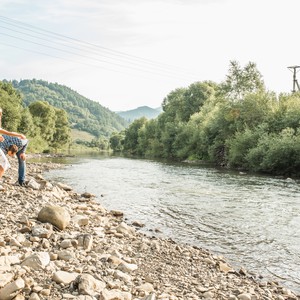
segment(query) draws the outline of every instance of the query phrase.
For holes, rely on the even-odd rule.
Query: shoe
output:
[[[19,181],[17,181],[12,185],[16,186],[20,186],[25,187],[29,185],[25,182],[19,183]]]

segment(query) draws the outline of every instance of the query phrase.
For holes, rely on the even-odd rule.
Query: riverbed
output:
[[[180,243],[186,243],[208,249],[218,255],[223,255],[237,269],[242,267],[266,279],[275,280],[296,291],[300,292],[300,186],[298,182],[289,178],[278,178],[221,170],[209,167],[179,163],[174,163],[101,155],[68,158],[61,161],[68,166],[61,170],[52,170],[46,175],[48,179],[58,180],[71,185],[79,192],[87,191],[95,194],[104,206],[109,209],[122,210],[128,223],[138,221],[146,224],[142,231],[148,234],[168,237]]]

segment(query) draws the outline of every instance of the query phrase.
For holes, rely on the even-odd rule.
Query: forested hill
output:
[[[55,83],[49,83],[45,81],[33,79],[31,80],[12,81],[13,86],[22,94],[24,102],[26,106],[35,101],[46,101],[55,107],[65,110],[68,114],[69,119],[72,128],[75,128],[79,130],[86,131],[96,136],[110,136],[111,132],[120,131],[125,128],[128,124],[125,120],[115,113],[100,105],[99,103],[86,98],[66,86]]]

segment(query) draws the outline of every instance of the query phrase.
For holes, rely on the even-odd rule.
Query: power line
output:
[[[152,79],[144,75],[137,75],[133,73],[129,73],[121,70],[117,70],[103,66],[93,64],[89,63],[82,62],[80,61],[67,58],[63,58],[59,56],[48,54],[39,51],[31,50],[33,49],[28,49],[21,47],[16,46],[8,43],[6,43],[0,40],[0,43],[3,45],[11,47],[17,49],[23,50],[28,52],[35,53],[41,55],[58,59],[65,61],[72,62],[83,65],[91,67],[94,67],[103,70],[103,69],[106,70],[113,72],[119,73],[136,77],[140,78],[149,79],[147,80]]]
[[[10,37],[15,39],[24,41],[29,43],[59,51],[65,53],[70,54],[84,58],[94,61],[102,63],[105,63],[126,69],[128,69],[145,73],[157,75],[167,77],[181,79],[179,78],[183,78],[175,75],[177,74],[167,73],[168,72],[163,73],[153,70],[139,68],[131,66],[128,66],[112,62],[109,62],[102,59],[91,58],[91,57],[86,55],[80,54],[66,50],[60,49],[56,47],[49,46],[36,42],[31,41],[23,38],[18,37],[8,34],[0,32],[0,35],[2,35]],[[44,54],[50,57],[58,58],[57,56],[31,50],[25,49],[28,51],[35,53]],[[59,57],[61,59],[75,62],[83,64],[81,63],[83,62],[67,59],[66,59]],[[89,66],[94,67],[97,65],[93,64],[92,64],[82,63]],[[118,71],[102,67],[102,69],[110,70],[113,71],[118,72]],[[0,40],[0,43],[4,44],[2,40]],[[21,49],[21,47],[17,47],[15,48]]]
[[[0,22],[4,23],[7,25],[23,29],[21,30],[29,31],[30,33],[8,28],[2,25],[1,27],[33,38],[38,39],[52,43],[59,44],[64,43],[63,46],[67,48],[74,49],[77,51],[82,51],[82,49],[75,46],[73,44],[79,45],[91,53],[101,57],[104,57],[114,61],[106,61],[75,53],[69,51],[56,48],[56,47],[44,45],[28,40],[26,42],[37,44],[41,46],[51,48],[57,51],[64,51],[67,53],[87,58],[93,60],[100,61],[104,63],[116,65],[120,67],[134,69],[144,72],[149,72],[155,74],[176,77],[178,78],[178,73],[180,69],[180,77],[183,78],[183,69],[154,61],[131,55],[123,52],[117,51],[90,43],[86,42],[63,35],[46,30],[2,16],[0,16]],[[186,74],[184,77],[192,75],[195,80],[195,74],[190,74],[185,69]],[[56,39],[55,41],[43,38],[45,36]],[[42,37],[30,34],[33,33],[44,36]],[[123,64],[116,63],[115,60],[123,62]],[[18,37],[6,34],[7,35],[16,39]],[[106,52],[106,56],[99,52]],[[153,71],[148,71],[150,67]],[[131,65],[140,67],[136,68]],[[167,74],[158,73],[163,72]],[[21,38],[22,40],[26,39]]]
[[[6,27],[2,25],[0,28],[9,29],[7,30],[12,31],[16,33],[20,33],[27,36],[42,40],[43,41],[44,41],[57,44],[57,42],[44,38],[24,32]],[[82,51],[82,49],[73,46],[69,46],[64,44],[58,44],[66,47],[69,48],[76,50]],[[50,46],[39,44],[38,45],[49,47],[56,50],[63,51],[63,50]],[[99,52],[96,52],[95,50],[91,52],[91,49],[88,51],[99,56]],[[109,56],[106,56],[102,54],[101,53],[101,58],[102,56],[109,59],[113,59]],[[3,33],[1,34],[6,35],[11,37],[16,38],[18,37],[10,35]],[[116,59],[122,62],[124,62],[124,59]],[[136,63],[131,63],[138,66],[140,66],[140,64]],[[166,70],[161,68],[160,68],[161,70],[166,72]],[[29,42],[36,43],[28,40],[27,40],[25,41]],[[105,62],[110,63],[107,61],[102,61]],[[35,31],[30,31],[33,32]],[[76,54],[79,55],[81,54]],[[1,23],[1,19],[0,21]]]

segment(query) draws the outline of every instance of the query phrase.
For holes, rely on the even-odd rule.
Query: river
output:
[[[300,292],[300,184],[296,180],[253,175],[182,163],[169,163],[150,160],[133,159],[104,155],[89,156],[64,159],[63,162],[68,164],[64,170],[53,170],[46,174],[47,179],[57,180],[71,185],[79,192],[87,191],[95,194],[106,209],[123,210],[128,223],[139,221],[145,224],[142,232],[172,239],[180,243],[186,243],[207,249],[218,255],[222,255],[237,269],[242,267],[266,279],[275,280],[297,292]]]

